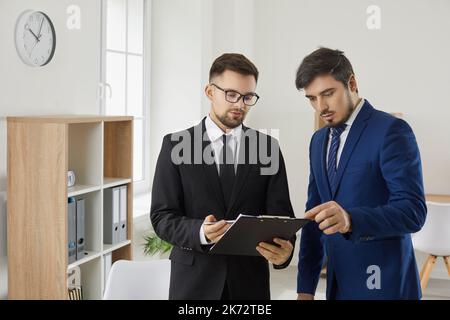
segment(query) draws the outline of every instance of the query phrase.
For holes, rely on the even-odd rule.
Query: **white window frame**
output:
[[[150,70],[151,52],[151,43],[150,39],[151,31],[151,0],[143,0],[144,11],[143,28],[143,73],[143,113],[142,117],[134,117],[134,119],[142,119],[143,129],[143,135],[142,139],[143,147],[142,167],[143,173],[143,180],[134,181],[133,186],[134,194],[141,194],[150,192],[151,181],[150,180],[150,90],[151,86],[150,82],[151,76]],[[113,52],[123,53],[122,51],[118,51],[107,49],[106,45],[107,33],[107,0],[101,0],[101,62],[100,64],[101,68],[100,73],[101,77],[100,84],[100,102],[99,111],[101,115],[106,115],[106,100],[111,88],[106,81],[106,51]],[[128,11],[126,14],[126,28],[128,28]],[[126,30],[125,35],[128,44],[128,33]],[[126,51],[125,55],[133,55],[133,53]],[[126,69],[127,67],[127,58],[126,60]],[[127,105],[124,110],[127,111]]]

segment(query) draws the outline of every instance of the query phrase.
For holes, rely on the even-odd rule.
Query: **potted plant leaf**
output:
[[[147,255],[153,256],[158,255],[162,258],[167,258],[170,251],[172,249],[173,245],[163,240],[156,235],[156,233],[152,232],[151,234],[144,237],[145,242],[144,245],[144,254]]]

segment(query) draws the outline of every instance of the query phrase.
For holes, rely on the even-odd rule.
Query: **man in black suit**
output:
[[[261,243],[255,248],[262,256],[216,255],[208,253],[210,247],[219,240],[230,225],[226,220],[236,219],[239,214],[294,216],[290,201],[284,161],[276,139],[242,125],[249,108],[256,104],[259,97],[255,92],[259,71],[250,60],[239,54],[224,54],[215,60],[211,68],[209,82],[204,91],[211,103],[210,113],[197,125],[181,132],[170,134],[164,137],[155,172],[152,191],[151,220],[156,233],[163,239],[174,245],[170,256],[171,262],[170,299],[270,299],[269,272],[268,261],[277,269],[285,268],[291,260],[295,238],[287,240],[275,238],[274,244]]]

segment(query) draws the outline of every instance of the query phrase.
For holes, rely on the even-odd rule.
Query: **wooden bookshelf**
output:
[[[441,203],[446,203],[450,204],[450,195],[438,194],[426,194],[426,201],[436,202]]]
[[[84,299],[101,299],[104,288],[104,255],[111,253],[113,262],[119,259],[132,259],[132,223],[133,201],[132,167],[133,117],[73,116],[44,116],[40,117],[7,117],[8,211],[7,215],[8,241],[8,299],[68,299],[67,273],[72,268],[79,267],[81,272]],[[103,189],[127,184],[127,241],[112,245],[103,243]],[[68,266],[68,235],[67,208],[68,198],[73,196],[85,198],[85,256]],[[67,170],[76,171],[76,185],[70,188],[67,187]]]

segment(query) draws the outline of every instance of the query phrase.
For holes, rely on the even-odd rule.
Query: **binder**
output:
[[[296,232],[306,225],[310,220],[306,219],[294,218],[279,216],[250,216],[241,214],[225,233],[220,240],[211,247],[209,253],[214,254],[239,255],[252,256],[261,256],[256,249],[257,245],[261,242],[273,243],[273,238],[280,238],[288,240],[294,236]]]
[[[109,274],[112,264],[112,253],[110,252],[103,256],[104,262],[104,282],[106,288],[106,286]]]
[[[76,259],[78,260],[83,258],[84,256],[85,244],[85,200],[83,199],[78,199],[76,202],[76,255]]]
[[[120,187],[120,211],[119,215],[120,217],[119,222],[120,220],[119,242],[122,242],[127,240],[127,186],[125,185]]]
[[[104,226],[103,224],[104,230],[104,240],[103,238],[105,244],[115,244],[119,242],[120,238],[119,222],[120,216],[120,190],[118,186],[114,188],[109,188],[104,190]]]
[[[68,200],[68,264],[70,264],[76,261],[77,254],[76,253],[76,244],[77,240],[76,233],[76,202],[75,198],[71,197]]]

